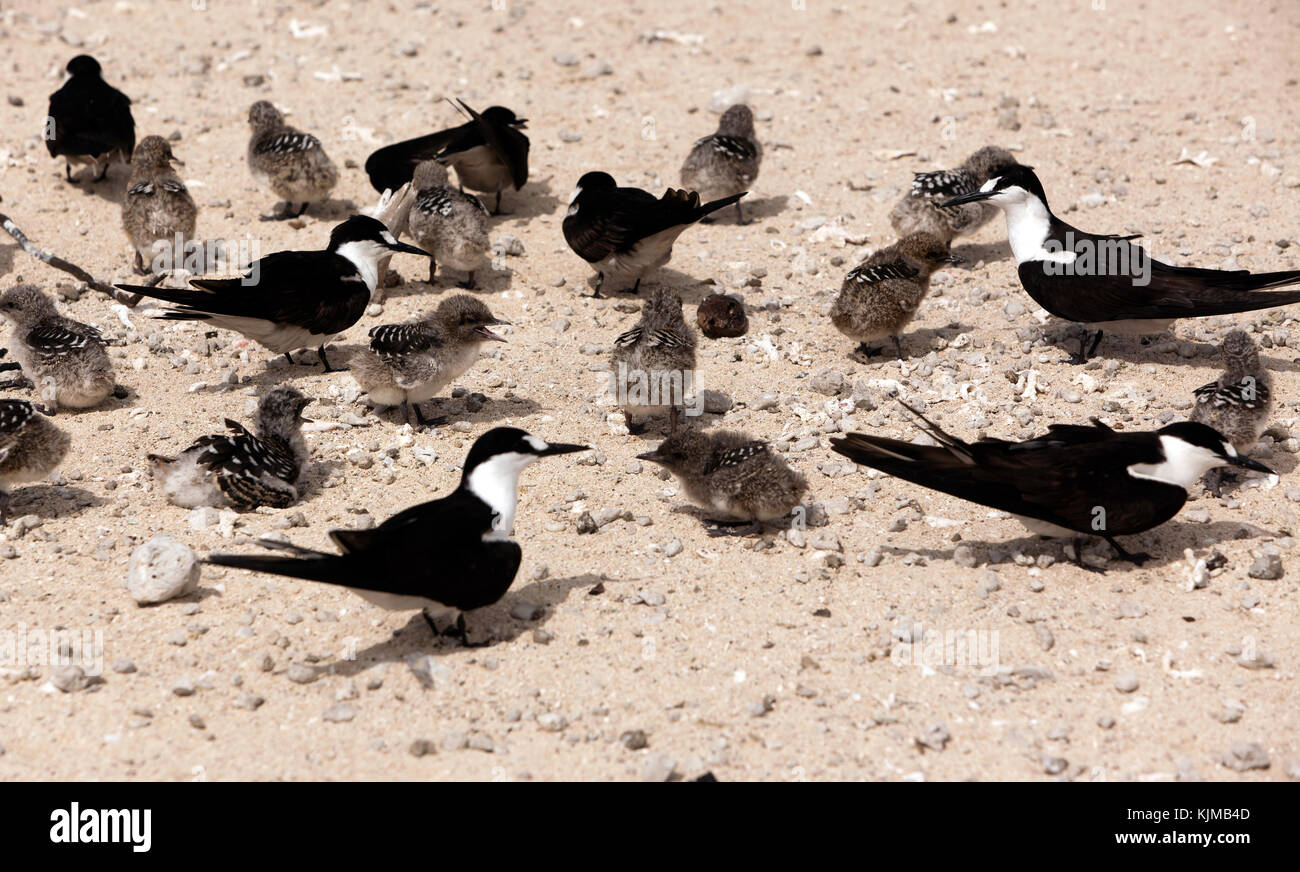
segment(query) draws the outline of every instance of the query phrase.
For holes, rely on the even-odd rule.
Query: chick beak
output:
[[[494,333],[485,325],[481,325],[475,329],[475,333],[488,340],[506,342],[506,338],[500,335]],[[490,323],[497,324],[507,324],[507,322],[496,320]]]

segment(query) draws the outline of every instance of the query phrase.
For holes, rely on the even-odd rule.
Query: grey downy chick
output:
[[[899,336],[911,321],[928,290],[932,273],[943,266],[957,261],[942,238],[928,233],[916,233],[905,237],[894,244],[878,250],[847,274],[830,312],[832,323],[843,334],[860,343],[856,353],[864,358],[880,355],[882,349],[867,344],[886,339],[892,339],[900,359],[904,357]]]
[[[61,463],[71,445],[71,437],[42,415],[31,402],[13,399],[0,399],[0,526],[7,524],[10,501],[9,490],[15,485],[38,480],[45,477]]]
[[[196,227],[197,208],[194,200],[172,167],[172,163],[182,163],[173,154],[170,144],[160,136],[146,136],[137,146],[131,160],[131,172],[122,206],[123,227],[135,251],[135,271],[140,274],[173,270],[185,261],[185,243],[193,239]],[[154,269],[155,257],[166,252],[160,269]]]
[[[910,190],[895,206],[890,214],[891,224],[899,237],[918,232],[934,233],[950,245],[956,237],[973,233],[997,215],[998,208],[983,201],[943,208],[937,204],[953,197],[977,191],[988,180],[1002,175],[1006,169],[1018,163],[1009,151],[995,146],[987,146],[971,154],[962,165],[954,169],[915,174]]]
[[[303,409],[314,400],[291,387],[279,386],[267,393],[259,403],[255,434],[234,420],[226,419],[227,433],[202,436],[176,458],[148,454],[153,476],[168,502],[186,508],[205,506],[250,511],[262,506],[286,508],[299,500],[298,482],[309,458],[309,452],[301,431]]]
[[[34,285],[17,285],[0,296],[0,315],[12,325],[8,348],[25,377],[29,380],[51,412],[59,407],[84,408],[95,406],[116,391],[114,372],[101,335],[96,328],[59,315],[53,303]]]
[[[715,133],[697,140],[681,169],[681,181],[684,188],[698,192],[702,200],[710,201],[747,191],[758,176],[763,151],[755,135],[753,113],[746,104],[735,104],[724,112]],[[735,203],[738,224],[745,224],[741,201]],[[706,223],[713,219],[707,217],[702,220]]]
[[[436,423],[424,418],[419,404],[432,398],[467,371],[478,358],[481,342],[507,340],[488,329],[495,325],[509,325],[506,321],[496,318],[481,300],[468,294],[457,294],[443,301],[435,311],[416,321],[378,326],[370,331],[370,348],[353,357],[351,374],[358,385],[377,406],[402,406],[404,422],[408,423],[412,406],[420,426]]]
[[[611,375],[619,404],[627,416],[629,431],[640,432],[645,423],[633,419],[669,413],[669,432],[677,430],[678,409],[685,404],[687,390],[693,387],[696,358],[697,339],[695,331],[684,321],[681,298],[670,289],[657,288],[643,308],[638,325],[616,337],[611,359]]]
[[[1253,449],[1267,426],[1273,407],[1272,376],[1261,364],[1256,344],[1245,331],[1233,330],[1225,335],[1220,347],[1225,369],[1217,380],[1195,389],[1193,409],[1189,420],[1215,428],[1239,453],[1246,454]],[[1232,475],[1221,468],[1207,473],[1207,483],[1213,492],[1218,493],[1224,479]]]
[[[339,174],[317,138],[286,124],[281,113],[269,101],[259,101],[250,106],[249,121],[252,131],[247,156],[250,169],[255,178],[286,203],[282,212],[269,216],[263,216],[263,220],[283,220],[301,215],[311,203],[326,199],[337,183]],[[300,204],[295,211],[294,204]]]
[[[430,254],[429,281],[433,285],[438,263],[468,272],[467,280],[460,286],[469,289],[475,287],[475,273],[488,260],[490,248],[487,222],[488,212],[478,198],[450,187],[446,166],[431,160],[420,163],[414,171],[413,184],[417,192],[409,217],[410,231],[415,243]]]
[[[799,503],[807,489],[807,483],[803,475],[789,467],[767,444],[741,433],[724,431],[711,433],[689,428],[683,428],[670,435],[654,451],[638,455],[639,459],[662,465],[678,479],[686,496],[700,507],[728,516],[718,524],[756,523],[784,517]]]

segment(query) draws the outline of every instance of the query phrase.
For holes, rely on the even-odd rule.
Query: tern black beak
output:
[[[654,463],[662,463],[663,458],[655,451],[651,451],[636,455],[636,459],[642,460]]]
[[[1232,458],[1228,458],[1231,465],[1260,472],[1271,475],[1277,474],[1273,470],[1261,463],[1247,456],[1240,454]]]
[[[386,247],[393,251],[421,255],[427,257],[433,256],[423,249],[416,246],[399,242],[392,244],[385,243]]]
[[[943,208],[981,201],[988,199],[994,195],[995,191],[984,192],[982,191],[976,191],[970,193],[958,196],[937,204],[939,208]]]
[[[538,452],[539,456],[547,456],[579,452],[590,450],[590,446],[576,444],[558,443],[549,443],[546,448]]]

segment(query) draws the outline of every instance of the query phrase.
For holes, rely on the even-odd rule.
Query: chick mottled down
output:
[[[445,387],[467,371],[478,357],[481,342],[506,340],[493,332],[488,327],[508,323],[495,317],[482,301],[470,295],[458,294],[443,301],[435,311],[418,320],[399,324],[381,325],[372,329],[370,349],[353,356],[350,373],[360,388],[379,406],[402,406],[405,415],[413,405],[419,421],[426,424],[418,404],[435,396]]]
[[[0,527],[7,523],[10,499],[9,490],[14,485],[35,481],[44,478],[62,462],[71,444],[71,437],[38,412],[31,402],[13,399],[0,399]]]
[[[467,272],[468,276],[462,287],[474,288],[476,272],[488,259],[490,248],[487,222],[488,212],[477,198],[459,191],[449,185],[446,167],[435,161],[424,161],[414,171],[413,185],[417,192],[409,217],[409,228],[415,243],[430,254],[429,281],[433,284],[438,263]]]
[[[746,104],[734,104],[724,112],[715,133],[697,140],[681,169],[682,188],[697,191],[703,201],[710,201],[747,191],[758,176],[762,154],[762,149],[755,135],[753,113]],[[736,202],[738,223],[745,223],[741,203]]]
[[[13,328],[7,342],[8,349],[45,404],[52,410],[59,407],[84,408],[95,406],[115,391],[115,382],[113,369],[102,338],[96,328],[59,315],[53,303],[34,285],[19,285],[0,295],[0,314]]]
[[[248,149],[248,164],[254,176],[285,202],[285,211],[276,217],[289,217],[302,214],[310,203],[326,199],[338,182],[338,172],[317,138],[286,124],[280,112],[268,101],[258,101],[250,108],[249,121],[252,131]],[[297,211],[293,209],[294,204],[301,204]]]
[[[999,208],[986,202],[978,202],[943,208],[938,203],[959,195],[976,191],[988,180],[999,176],[1008,168],[1018,163],[1010,152],[995,146],[985,146],[974,153],[958,168],[916,174],[910,190],[894,207],[890,215],[891,225],[900,237],[919,232],[933,233],[948,243],[958,236],[971,234],[998,214]]]
[[[202,436],[176,458],[148,454],[154,479],[167,500],[172,504],[187,508],[206,506],[250,510],[263,506],[283,508],[293,505],[299,498],[297,483],[309,458],[309,453],[301,431],[302,411],[312,400],[293,388],[282,386],[268,392],[259,404],[255,435],[237,422],[226,418],[228,433]]]
[[[693,393],[697,340],[695,333],[684,320],[680,296],[668,288],[657,288],[644,307],[638,325],[616,337],[610,363],[616,399],[634,428],[633,418],[670,413],[670,428],[675,429],[677,409],[685,404],[686,394]]]
[[[1246,453],[1253,449],[1267,425],[1273,407],[1272,376],[1261,364],[1257,348],[1251,337],[1242,330],[1233,330],[1224,337],[1221,348],[1225,369],[1218,379],[1195,390],[1195,403],[1190,420],[1208,425],[1216,430],[1240,452]]]
[[[893,245],[880,249],[847,274],[830,313],[832,323],[843,334],[860,343],[859,353],[868,357],[880,354],[881,348],[868,347],[867,343],[891,338],[901,359],[903,354],[899,335],[911,321],[928,290],[932,272],[953,261],[946,243],[941,238],[929,233],[918,233],[905,237]]]
[[[807,488],[805,477],[793,469],[765,443],[741,433],[724,431],[713,433],[683,428],[672,434],[653,451],[638,456],[642,459],[662,465],[678,479],[687,497],[701,507],[740,521],[768,521],[785,516],[800,502]]]
[[[123,227],[136,253],[135,266],[138,273],[168,271],[182,266],[185,259],[185,243],[193,239],[195,233],[197,209],[195,202],[183,183],[171,167],[175,158],[169,143],[160,136],[151,135],[144,138],[136,147],[131,163],[131,172],[122,206]]]

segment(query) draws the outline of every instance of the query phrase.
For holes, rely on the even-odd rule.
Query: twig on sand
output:
[[[89,287],[107,295],[130,308],[136,306],[143,297],[138,294],[128,294],[98,280],[79,267],[51,253],[43,251],[36,247],[6,214],[0,213],[0,226],[15,239],[26,252],[37,259],[55,268],[68,273],[83,282]],[[163,276],[156,276],[151,279],[151,284],[157,284]]]

